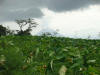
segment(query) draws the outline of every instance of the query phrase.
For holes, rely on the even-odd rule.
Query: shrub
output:
[[[0,26],[0,36],[4,36],[7,35],[7,28],[1,25]]]

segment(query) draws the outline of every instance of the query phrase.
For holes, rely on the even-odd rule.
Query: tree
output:
[[[6,27],[3,27],[3,25],[0,25],[0,36],[3,36],[7,35],[8,31]]]
[[[16,20],[16,22],[18,25],[20,29],[21,30],[17,30],[17,35],[31,35],[32,28],[37,27],[38,24],[36,24],[38,23],[33,20],[35,19],[32,19],[28,18],[30,19],[20,20]],[[25,31],[24,28],[24,27],[26,27]]]

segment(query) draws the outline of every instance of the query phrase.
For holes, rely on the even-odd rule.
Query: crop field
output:
[[[0,38],[0,75],[100,75],[100,40],[96,40],[80,39],[76,39],[60,37],[55,37],[49,36],[51,37],[45,36],[3,36],[1,37]]]

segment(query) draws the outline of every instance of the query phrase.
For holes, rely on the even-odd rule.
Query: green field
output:
[[[58,37],[36,36],[3,36],[5,37],[0,37],[0,75],[100,75],[100,40],[94,40],[78,39],[66,38],[62,37]]]

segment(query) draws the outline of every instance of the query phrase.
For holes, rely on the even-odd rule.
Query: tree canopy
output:
[[[7,35],[8,31],[8,29],[2,25],[0,25],[0,36],[4,36]]]
[[[34,19],[30,19],[30,18],[29,19],[24,19],[24,20],[16,20],[16,22],[18,25],[20,29],[19,30],[17,30],[17,35],[31,35],[32,28],[34,28],[37,27],[38,24],[37,24],[37,22],[34,21]],[[26,28],[25,27],[26,27]],[[24,28],[25,28],[25,29]]]

